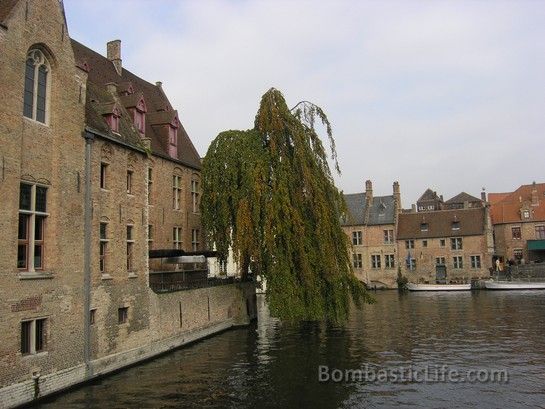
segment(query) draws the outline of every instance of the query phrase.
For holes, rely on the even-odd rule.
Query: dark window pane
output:
[[[27,240],[28,238],[28,223],[30,216],[25,214],[20,214],[19,216],[18,237],[19,240]]]
[[[31,189],[32,189],[31,185],[30,185],[22,183],[20,185],[20,201],[19,208],[23,210],[30,210],[31,208]]]
[[[28,245],[26,244],[19,244],[18,247],[17,264],[17,268],[27,268],[27,253]]]
[[[32,118],[32,112],[34,88],[34,64],[32,59],[28,59],[26,63],[25,78],[24,103],[24,109],[23,114],[27,117]]]
[[[36,209],[34,210],[41,212],[46,212],[46,207],[47,189],[46,187],[38,186],[36,188]]]
[[[39,241],[43,240],[44,225],[45,221],[45,217],[41,216],[36,216],[35,221],[35,240]]]
[[[100,239],[105,239],[107,238],[106,234],[107,224],[105,223],[100,223]]]
[[[30,336],[31,338],[31,324],[33,323],[29,322],[31,321],[21,322],[21,353],[23,354],[27,354],[31,352],[30,347],[31,341]]]
[[[35,335],[35,348],[36,352],[40,352],[40,351],[44,350],[45,344],[45,319],[38,319],[40,320],[36,320]]]
[[[43,258],[43,253],[42,255],[43,249],[43,245],[39,244],[34,246],[34,268],[38,269],[42,268]]]
[[[45,115],[46,95],[46,91],[47,71],[46,67],[43,65],[39,67],[38,78],[37,103],[36,120],[41,122],[45,122]]]
[[[128,225],[127,228],[127,240],[131,240],[133,239],[132,236],[132,232],[133,226]]]

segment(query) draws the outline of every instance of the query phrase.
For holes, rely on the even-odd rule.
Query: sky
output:
[[[64,0],[70,36],[104,55],[107,41],[121,38],[123,67],[153,83],[159,80],[201,156],[205,155],[210,142],[223,130],[252,128],[261,95],[273,86],[282,91],[290,107],[305,99],[322,107],[332,123],[342,175],[335,175],[335,185],[346,193],[364,192],[365,179],[372,180],[375,195],[391,195],[393,180],[400,183],[403,206],[410,207],[429,186],[447,199],[463,191],[479,197],[483,186],[487,192],[513,191],[520,185],[545,181],[544,137],[545,123],[545,1],[535,1],[441,1],[309,1],[115,0]]]

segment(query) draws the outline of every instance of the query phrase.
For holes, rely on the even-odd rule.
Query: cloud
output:
[[[161,80],[199,152],[204,155],[211,140],[222,130],[251,128],[260,97],[271,85],[281,89],[291,105],[302,99],[312,100],[323,107],[332,121],[343,175],[335,179],[340,188],[348,192],[363,191],[363,180],[372,178],[376,192],[390,194],[393,180],[400,180],[405,206],[411,203],[429,186],[449,197],[463,190],[478,196],[481,186],[498,191],[512,190],[522,183],[529,183],[543,174],[538,145],[545,127],[545,42],[545,10],[540,2],[428,1],[411,2],[211,1],[117,1],[114,11],[110,1],[85,2],[65,0],[71,36],[100,51],[105,48],[104,43],[114,37],[122,38],[124,66],[152,82]]]

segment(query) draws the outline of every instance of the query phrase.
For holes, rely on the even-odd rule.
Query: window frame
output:
[[[182,227],[178,226],[174,226],[173,229],[173,245],[174,249],[176,249],[181,250],[183,246],[182,233],[183,235]]]
[[[363,239],[363,235],[361,230],[357,230],[352,232],[352,245],[356,246],[357,245],[362,245]]]
[[[482,265],[481,262],[481,256],[479,255],[471,255],[470,258],[470,264],[472,269],[480,269]]]
[[[463,269],[463,256],[459,255],[455,255],[454,257],[453,255],[453,269]]]
[[[108,270],[108,246],[109,248],[108,227],[109,223],[102,220],[99,224],[99,272],[102,274],[107,274]],[[104,233],[104,237],[102,234],[102,226],[105,226]]]
[[[197,252],[200,244],[199,235],[200,237],[200,229],[192,229],[192,250]]]
[[[20,332],[20,346],[19,351],[22,356],[29,356],[39,354],[47,351],[47,342],[48,320],[45,316],[41,318],[26,319],[21,321]]]
[[[358,269],[364,268],[363,267],[363,258],[361,253],[353,253],[353,268]]]
[[[127,224],[126,227],[126,267],[128,273],[134,273],[134,245],[135,241],[134,236],[134,224]]]
[[[181,210],[182,194],[182,176],[177,174],[173,174],[172,186],[173,192],[173,210]]]
[[[385,229],[383,230],[384,238],[384,244],[393,244],[394,242],[394,230],[392,229]]]
[[[451,238],[451,250],[457,251],[462,250],[463,250],[463,241],[461,237],[454,237],[456,238]]]
[[[48,60],[44,52],[38,48],[31,48],[27,53],[25,61],[24,86],[23,103],[23,117],[41,124],[48,126],[49,122],[50,111],[49,107],[50,103],[52,75],[51,65]],[[38,118],[39,104],[43,98],[43,118]],[[27,76],[30,61],[32,61],[33,69],[32,78]],[[42,91],[40,86],[41,76],[42,72],[45,76],[45,83]],[[27,93],[32,100],[31,105],[26,104]],[[32,82],[32,91],[30,95],[28,80]],[[27,107],[30,107],[31,113],[27,112]],[[42,97],[40,93],[44,92]]]
[[[200,197],[199,188],[199,181],[195,179],[191,179],[191,188],[192,206],[192,210],[194,214],[200,213],[199,205],[200,205],[199,201]]]
[[[385,254],[385,268],[388,269],[394,269],[395,267],[395,255],[393,254]]]
[[[379,254],[372,254],[371,257],[371,268],[374,269],[381,269],[381,255]]]

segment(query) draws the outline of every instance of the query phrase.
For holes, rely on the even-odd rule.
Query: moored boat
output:
[[[485,288],[489,290],[532,290],[545,289],[545,282],[541,281],[537,282],[527,281],[502,281],[490,280],[485,282]]]
[[[407,283],[407,289],[410,291],[464,291],[471,290],[471,283],[465,284],[421,284]]]

